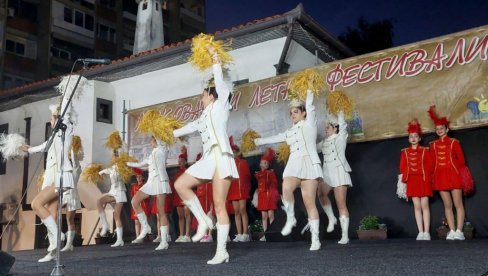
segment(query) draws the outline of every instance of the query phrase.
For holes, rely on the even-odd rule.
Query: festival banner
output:
[[[341,91],[354,101],[354,111],[347,117],[350,136],[349,142],[362,142],[393,138],[406,135],[407,122],[413,118],[418,118],[426,133],[432,131],[434,127],[427,115],[428,106],[435,104],[440,115],[449,117],[452,129],[472,128],[488,125],[488,63],[486,62],[488,53],[488,26],[487,26],[369,54],[323,64],[314,68],[324,77],[327,87],[314,102],[317,112],[319,140],[323,138],[326,109],[325,97],[331,91]],[[255,130],[264,137],[282,132],[291,126],[287,101],[288,85],[296,72],[234,87],[232,102],[233,109],[229,121],[228,132],[239,143],[243,132],[249,128]],[[185,122],[194,121],[201,114],[203,107],[199,95],[164,103],[149,107],[161,110],[161,114],[172,115]],[[147,142],[144,137],[134,132],[137,119],[148,107],[129,111],[130,146],[134,154],[140,155],[140,145]],[[187,142],[190,146],[190,156],[195,156],[201,148],[200,137],[196,134],[188,138]],[[175,146],[169,157],[176,158],[179,148]]]

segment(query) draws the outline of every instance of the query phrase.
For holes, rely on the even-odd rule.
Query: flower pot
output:
[[[264,232],[250,232],[251,240],[255,241],[259,241],[264,235]]]
[[[357,230],[358,238],[361,240],[383,240],[387,239],[387,229],[376,229],[374,230]]]
[[[447,235],[447,234],[449,231],[449,229],[447,227],[443,226],[436,228],[437,235],[439,239],[446,239]],[[465,237],[465,239],[473,239],[474,237],[474,228],[464,228],[463,232]]]

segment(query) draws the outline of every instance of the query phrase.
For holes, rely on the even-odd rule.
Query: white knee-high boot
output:
[[[75,235],[75,231],[67,231],[66,234],[66,242],[65,246],[61,250],[61,252],[69,251],[73,251],[73,242]]]
[[[216,264],[220,264],[225,262],[229,262],[229,255],[226,249],[226,244],[229,233],[230,228],[230,224],[222,225],[218,224],[216,225],[217,229],[217,247],[215,256],[210,260],[206,263],[212,265]]]
[[[117,238],[116,242],[112,245],[111,246],[111,247],[115,247],[124,246],[123,235],[123,228],[121,227],[117,227],[116,230]]]
[[[320,223],[319,219],[315,219],[317,220],[309,220],[311,236],[311,244],[310,251],[312,251],[319,250],[321,246],[319,235],[319,229]]]
[[[286,212],[287,218],[286,222],[281,232],[282,236],[286,236],[290,234],[292,230],[292,228],[296,226],[296,220],[294,210],[294,203],[293,201],[289,202],[283,201],[284,207],[283,205],[283,210]]]
[[[333,211],[332,206],[329,201],[329,204],[325,205],[322,205],[322,207],[324,211],[328,218],[328,221],[327,232],[331,232],[333,231],[335,226],[337,223],[337,219],[334,215]]]
[[[41,263],[44,262],[48,262],[56,259],[56,252],[54,249],[53,251],[49,251],[46,256],[45,256],[42,258],[37,261]]]
[[[348,234],[349,222],[349,217],[342,216],[339,218],[341,226],[342,234],[341,240],[338,241],[339,244],[348,244],[349,242]]]
[[[168,228],[167,224],[166,226],[161,226],[160,229],[160,240],[161,238],[159,245],[155,250],[163,250],[168,249],[169,245],[167,241]]]
[[[146,213],[142,212],[136,215],[141,225],[141,228],[139,236],[131,243],[138,243],[142,242],[146,235],[151,233],[151,229],[147,221]]]
[[[42,220],[42,221],[46,227],[48,232],[48,236],[50,244],[47,250],[48,251],[52,251],[56,249],[57,248],[58,234],[58,230],[57,225],[53,217],[49,215],[46,219]]]
[[[200,202],[196,196],[195,196],[189,200],[185,201],[184,202],[184,203],[190,210],[198,221],[198,227],[196,232],[192,239],[193,242],[197,242],[201,240],[205,235],[209,229],[213,229],[213,225],[212,221],[205,213],[200,203]]]
[[[109,224],[107,220],[106,215],[104,211],[103,211],[99,213],[100,222],[102,226],[102,231],[101,229],[100,236],[102,237],[106,237],[110,227],[109,228]]]

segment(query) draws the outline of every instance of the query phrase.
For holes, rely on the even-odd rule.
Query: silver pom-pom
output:
[[[26,143],[25,138],[18,134],[10,134],[6,135],[2,133],[1,135],[0,133],[0,151],[2,155],[5,160],[20,157],[24,157],[28,154],[27,153],[21,150],[21,146],[25,144]]]
[[[302,101],[297,99],[293,99],[289,102],[288,106],[291,108],[296,108],[302,106],[303,106],[306,104]]]
[[[397,188],[397,194],[400,199],[406,199],[404,200],[408,201],[408,198],[406,194],[406,183],[402,182],[402,175],[401,173],[398,177]]]

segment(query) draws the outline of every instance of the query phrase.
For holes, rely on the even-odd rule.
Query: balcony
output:
[[[24,57],[14,54],[6,52],[4,54],[5,57],[4,64],[5,69],[10,72],[16,73],[20,72],[25,73],[29,72],[30,73],[35,73],[37,64],[36,60]]]
[[[7,27],[10,28],[34,35],[37,35],[37,24],[34,22],[24,18],[16,17],[8,17],[7,20]]]
[[[203,24],[205,23],[205,19],[204,17],[199,15],[191,10],[190,10],[186,8],[180,8],[181,17],[184,18],[185,16],[190,18],[198,22]]]

